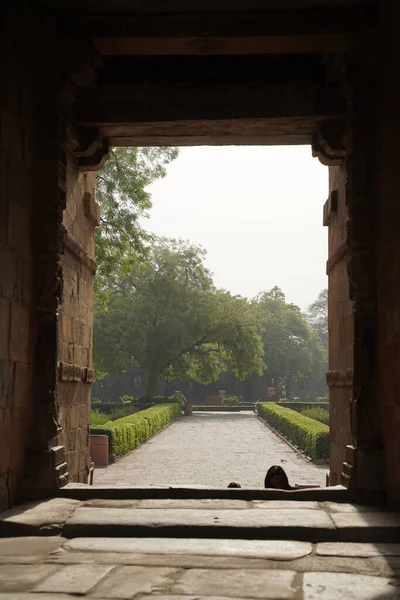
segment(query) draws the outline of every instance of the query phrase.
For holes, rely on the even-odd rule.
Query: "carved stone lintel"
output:
[[[317,157],[322,164],[326,166],[338,166],[342,164],[345,158],[344,135],[344,125],[342,121],[325,121],[320,124],[320,131],[313,136],[312,145],[312,156]]]
[[[353,384],[353,370],[354,369],[350,368],[345,370],[338,370],[328,371],[326,374],[326,382],[329,387],[335,386],[340,387],[351,387]]]
[[[105,162],[109,157],[111,149],[110,143],[107,139],[103,139],[101,146],[97,148],[95,152],[89,156],[85,157],[80,157],[78,160],[78,166],[81,171],[96,171],[100,170],[103,166]]]

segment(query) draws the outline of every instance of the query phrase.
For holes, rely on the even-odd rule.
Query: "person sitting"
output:
[[[241,488],[241,485],[235,482],[232,482],[226,487],[231,488]]]
[[[290,490],[294,489],[289,483],[288,478],[283,468],[279,466],[275,465],[269,468],[266,475],[264,485],[265,488],[269,488],[286,490]]]

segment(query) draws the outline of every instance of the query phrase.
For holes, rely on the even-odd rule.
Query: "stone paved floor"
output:
[[[316,465],[311,463],[296,452],[263,424],[253,412],[229,413],[208,413],[196,413],[191,417],[183,417],[140,447],[114,464],[102,469],[96,469],[94,475],[94,485],[127,485],[147,487],[157,485],[197,485],[213,487],[226,487],[231,481],[235,481],[248,488],[263,488],[266,470],[273,464],[280,464],[285,469],[292,485],[296,484],[325,485],[325,475],[328,471],[328,465]]]
[[[69,600],[81,598],[109,600],[204,600],[253,599],[291,600],[400,600],[400,515],[377,507],[330,501],[321,502],[310,500],[323,490],[309,490],[309,501],[178,500],[139,499],[123,500],[98,498],[85,501],[59,498],[23,505],[0,514],[0,600]],[[329,489],[331,496],[335,498],[335,490]]]

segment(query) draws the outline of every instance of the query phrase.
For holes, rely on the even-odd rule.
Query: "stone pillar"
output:
[[[353,306],[354,348],[353,354],[354,370],[351,410],[352,447],[348,457],[352,464],[352,469],[350,485],[364,492],[379,492],[385,489],[385,470],[379,398],[377,359],[377,300],[376,287],[377,267],[376,244],[377,170],[377,98],[376,31],[363,39],[359,39],[349,55],[347,65],[348,99],[346,151],[346,171],[347,175],[346,198],[349,216],[347,227],[349,250],[348,270],[351,302]]]
[[[60,256],[63,249],[64,231],[62,225],[63,211],[66,205],[66,111],[67,97],[63,92],[64,81],[60,78],[57,64],[58,48],[55,25],[51,20],[43,19],[35,32],[41,42],[38,46],[35,78],[36,82],[36,162],[35,166],[36,196],[33,224],[33,242],[35,265],[35,305],[36,309],[35,328],[37,334],[34,352],[34,413],[30,444],[27,456],[25,485],[27,495],[50,493],[68,481],[64,449],[57,444],[60,427],[58,418],[57,377],[57,352],[59,329],[59,305],[62,294],[62,271],[60,263]]]
[[[388,500],[393,505],[400,506],[400,310],[400,164],[399,151],[400,129],[400,92],[398,84],[400,68],[400,43],[399,38],[400,6],[396,0],[386,0],[382,3],[381,26],[381,35],[379,41],[379,109],[378,136],[376,149],[378,178],[377,187],[377,254],[378,266],[377,277],[378,335],[377,351],[379,368],[377,391],[375,401],[380,409],[382,421],[382,439],[384,447],[384,456],[379,466],[381,470],[386,476],[385,484]]]

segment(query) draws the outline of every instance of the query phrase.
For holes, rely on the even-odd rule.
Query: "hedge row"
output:
[[[298,412],[301,412],[306,409],[317,408],[321,408],[329,411],[329,402],[327,401],[314,402],[302,401],[279,401],[279,406],[283,406],[290,409],[294,410]]]
[[[329,458],[329,427],[326,425],[290,409],[274,403],[258,403],[258,413],[261,418],[291,441],[295,445],[302,450],[309,457],[313,459]]]
[[[140,444],[146,441],[181,414],[181,406],[177,403],[172,403],[152,407],[147,409],[111,422],[111,421],[100,427],[91,427],[90,432],[94,435],[107,435],[109,439],[109,452],[118,456],[124,455],[132,450]]]

